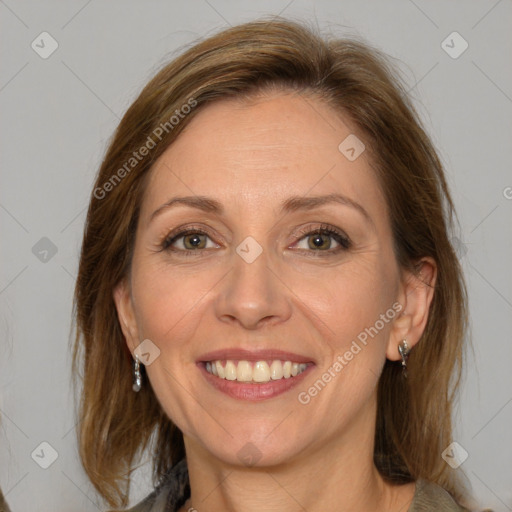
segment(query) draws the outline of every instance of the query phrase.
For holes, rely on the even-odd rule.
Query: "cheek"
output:
[[[328,414],[334,414],[341,423],[374,396],[375,389],[386,358],[387,343],[396,313],[393,308],[395,284],[393,270],[377,258],[369,256],[366,260],[360,259],[342,267],[330,274],[330,280],[325,280],[322,289],[310,287],[307,305],[311,308],[310,318],[315,320],[318,329],[322,332],[324,357],[317,378],[311,387],[300,390],[306,393],[300,396],[302,400],[314,400],[320,411],[325,407],[330,411],[332,404],[344,403],[342,409],[333,408]],[[318,379],[325,383],[325,392],[323,383],[318,384]]]
[[[306,411],[318,418],[329,417],[329,427],[321,426],[327,435],[335,435],[354,418],[368,413],[368,421],[373,421],[376,386],[385,361],[388,336],[396,313],[392,307],[394,298],[395,278],[393,267],[374,254],[367,253],[323,275],[318,274],[315,279],[301,280],[301,292],[305,298],[302,313],[321,335],[317,343],[321,343],[323,356],[316,375],[298,389],[297,400]]]
[[[303,294],[306,299],[305,304],[325,325],[323,331],[327,337],[333,340],[332,346],[339,350],[347,349],[353,340],[358,339],[364,341],[366,333],[368,339],[381,338],[386,338],[391,327],[394,311],[392,307],[396,285],[393,281],[392,273],[387,270],[385,264],[372,258],[365,260],[354,261],[335,270],[330,272],[327,279],[317,282],[315,287],[311,282]],[[381,350],[385,351],[384,345]]]
[[[201,309],[203,304],[219,279],[216,272],[195,272],[188,269],[180,270],[179,266],[167,264],[160,262],[153,264],[146,262],[138,267],[132,278],[132,286],[140,335],[150,339],[164,348],[169,348],[169,340],[173,340],[172,346],[177,346],[190,338],[198,325],[197,316]]]
[[[160,349],[160,356],[150,365],[145,367],[148,377],[156,396],[166,413],[179,427],[185,433],[189,432],[189,426],[195,424],[194,416],[197,412],[196,400],[190,400],[190,396],[199,396],[195,391],[194,371],[195,363],[191,352],[198,349],[190,342],[199,337],[197,332],[204,317],[209,295],[222,275],[217,276],[217,272],[181,270],[176,266],[160,262],[153,264],[146,259],[141,265],[133,265],[132,287],[140,339],[149,339]]]

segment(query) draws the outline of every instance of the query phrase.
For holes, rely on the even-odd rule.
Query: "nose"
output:
[[[237,323],[246,329],[253,330],[269,325],[277,324],[290,319],[292,309],[290,291],[278,276],[277,272],[270,267],[270,262],[265,249],[256,260],[249,263],[237,254],[233,255],[234,260],[232,269],[222,281],[218,296],[216,298],[215,309],[217,317],[224,322]]]

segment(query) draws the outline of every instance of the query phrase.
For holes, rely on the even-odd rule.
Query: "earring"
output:
[[[133,391],[135,392],[139,392],[141,388],[142,384],[142,379],[140,369],[140,364],[138,356],[136,354],[134,364],[134,383],[132,387]]]
[[[408,357],[410,353],[410,349],[405,338],[399,343],[398,347],[398,351],[402,359],[401,363],[402,365],[402,369],[404,377],[407,377],[407,363]]]

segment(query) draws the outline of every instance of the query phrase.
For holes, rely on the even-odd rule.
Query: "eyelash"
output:
[[[169,234],[163,241],[161,245],[162,250],[171,251],[175,253],[180,253],[185,256],[196,256],[203,250],[189,250],[175,249],[171,248],[171,245],[178,240],[188,235],[194,234],[205,235],[212,239],[212,235],[207,231],[202,228],[191,226],[178,232]]]
[[[308,252],[317,253],[336,254],[341,251],[345,251],[351,248],[352,242],[346,234],[331,226],[325,224],[321,224],[320,227],[314,227],[314,225],[308,225],[301,229],[298,233],[300,236],[299,241],[306,237],[320,234],[327,235],[333,238],[339,245],[338,247],[327,251],[306,251]]]
[[[320,234],[332,237],[339,245],[338,247],[324,251],[305,250],[306,252],[315,253],[324,253],[328,255],[336,254],[342,251],[346,251],[351,248],[352,243],[347,235],[331,226],[323,224],[319,226],[309,225],[301,229],[297,234],[300,236],[296,242],[300,242],[303,238]],[[166,250],[181,254],[185,256],[196,256],[205,250],[194,250],[172,249],[171,245],[181,238],[194,234],[205,235],[212,239],[212,235],[203,228],[192,226],[167,236],[161,243],[161,250]]]

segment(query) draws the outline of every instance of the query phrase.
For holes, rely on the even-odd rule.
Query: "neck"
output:
[[[285,463],[262,467],[247,467],[228,464],[214,457],[193,441],[185,437],[191,490],[191,497],[181,511],[195,510],[199,512],[258,512],[264,511],[295,512],[302,509],[311,512],[339,511],[348,512],[399,511],[406,512],[414,495],[414,484],[394,486],[384,481],[373,463],[373,428],[366,432],[356,432],[356,438],[349,436],[350,442],[342,441],[347,436],[339,436],[317,448],[305,450]]]

